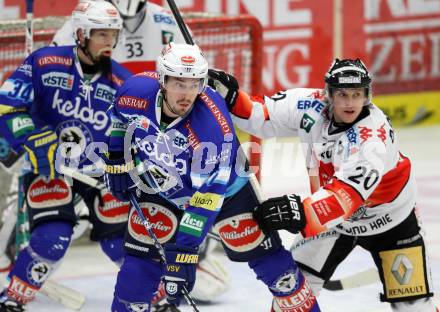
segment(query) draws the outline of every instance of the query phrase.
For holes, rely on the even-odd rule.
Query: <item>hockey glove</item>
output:
[[[303,230],[306,224],[304,209],[304,207],[299,196],[291,194],[293,195],[285,195],[281,197],[270,198],[256,207],[252,215],[259,225],[263,232],[267,234],[275,230],[279,230],[283,229],[295,234]]]
[[[104,180],[107,188],[118,200],[126,202],[129,201],[128,193],[134,189],[135,185],[131,177],[129,172],[134,169],[134,162],[132,161],[127,164],[124,158],[111,159],[110,155],[105,156],[104,154],[103,158],[106,164],[105,167],[105,171]]]
[[[208,85],[214,89],[224,98],[227,105],[229,111],[232,111],[237,99],[238,95],[239,84],[235,77],[223,71],[210,69],[208,71]]]
[[[50,177],[52,179],[56,177],[55,164],[55,157],[58,144],[58,136],[49,125],[40,129],[34,130],[27,135],[23,145],[28,154],[34,174],[37,174]]]
[[[167,300],[169,303],[179,305],[181,299],[183,295],[183,288],[184,286],[189,293],[193,289],[195,282],[196,269],[198,261],[198,248],[181,246],[171,243],[164,245],[166,261],[167,264],[164,278],[165,290],[168,296]]]

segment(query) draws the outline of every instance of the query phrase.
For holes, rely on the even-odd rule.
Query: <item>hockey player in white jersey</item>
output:
[[[165,45],[170,42],[185,43],[183,37],[173,17],[162,7],[144,0],[111,0],[110,2],[117,8],[123,19],[123,28],[119,42],[115,49],[113,54],[114,59],[123,65],[133,73],[139,73],[146,70],[156,70],[155,61]],[[72,36],[72,26],[69,20],[63,26],[55,35],[52,42],[54,46],[69,45],[74,44],[74,39]]]
[[[279,92],[271,97],[251,98],[239,90],[238,97],[230,96],[238,92],[229,81],[234,78],[222,72],[210,72],[211,76],[225,95],[229,95],[229,103],[235,124],[241,129],[261,138],[298,136],[303,147],[310,178],[311,196],[302,199],[294,194],[268,199],[253,212],[259,224],[267,232],[283,229],[302,234],[292,246],[293,255],[317,296],[325,281],[330,278],[338,266],[357,245],[370,252],[378,269],[384,292],[380,296],[381,301],[389,302],[393,311],[404,312],[438,312],[432,300],[433,292],[428,258],[416,211],[416,190],[410,160],[399,152],[396,134],[387,116],[371,102],[372,97],[371,78],[366,67],[360,60],[336,59],[325,76],[325,89],[312,89],[300,88]]]

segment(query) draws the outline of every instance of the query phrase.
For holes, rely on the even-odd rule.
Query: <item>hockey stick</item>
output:
[[[100,188],[104,187],[104,184],[98,180],[80,172],[80,171],[72,169],[72,168],[61,165],[59,169],[59,173],[68,177],[71,178],[88,185],[94,188],[100,189]]]
[[[174,0],[167,0],[167,2],[170,8],[179,28],[183,36],[186,43],[194,46],[194,42],[190,33],[185,23],[184,22],[179,10],[177,6],[176,5]]]
[[[33,0],[26,0],[26,40],[25,44],[26,48],[26,56],[28,56],[32,53],[33,47]]]
[[[378,282],[380,279],[378,272],[376,268],[371,268],[365,270],[343,278],[334,280],[330,280],[323,284],[323,288],[332,291],[336,291],[349,289],[354,288],[361,287]]]
[[[186,24],[185,24],[181,14],[174,0],[166,0],[170,8],[178,26],[183,36],[186,43],[191,45],[195,44],[193,39],[188,29]],[[257,198],[260,204],[264,198],[262,190],[257,178],[256,179],[255,173],[251,172],[249,175],[250,182],[256,194]],[[240,149],[244,156],[247,162],[247,158],[244,154],[244,150]]]
[[[71,288],[62,285],[50,279],[47,279],[40,290],[42,294],[51,299],[62,304],[64,307],[76,310],[80,310],[84,304],[87,297],[82,293]]]
[[[51,299],[61,304],[67,308],[78,310],[82,307],[86,299],[85,295],[77,291],[62,285],[50,279],[45,282],[40,290],[42,294]],[[3,251],[6,251],[7,244],[15,226],[15,222],[6,221],[0,231],[0,237],[1,247]],[[10,219],[12,218],[16,219],[16,209],[8,209],[9,214],[6,216]],[[16,203],[16,201],[11,201],[10,204],[11,205]],[[7,257],[4,252],[2,254]]]
[[[158,250],[162,263],[166,264],[165,252],[162,246],[158,240],[153,230],[152,231],[152,226],[147,217],[143,213],[141,207],[140,207],[134,194],[128,191],[129,198],[132,205],[141,219],[142,223],[144,226],[151,239],[153,240],[155,248]],[[192,307],[194,312],[199,312],[199,311],[194,301],[184,285],[182,290],[184,297],[188,304]]]

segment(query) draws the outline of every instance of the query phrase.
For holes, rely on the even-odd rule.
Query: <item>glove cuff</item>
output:
[[[107,159],[105,160],[106,164],[104,169],[106,173],[113,174],[122,174],[127,173],[134,169],[134,161],[130,161],[129,163],[125,163],[125,159],[111,160]]]
[[[199,259],[198,251],[198,247],[192,247],[180,245],[170,243],[164,245],[164,248],[167,262],[186,264],[197,264]]]

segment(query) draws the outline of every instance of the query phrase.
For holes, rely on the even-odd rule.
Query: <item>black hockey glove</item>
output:
[[[229,111],[232,111],[237,99],[239,86],[237,79],[233,76],[221,70],[209,69],[208,72],[208,85],[215,90],[224,98],[227,105]]]
[[[259,205],[254,209],[253,216],[259,225],[263,232],[267,234],[275,230],[279,230],[283,229],[295,234],[303,230],[306,224],[304,209],[303,205],[299,196],[293,194],[291,195],[285,195],[281,197],[270,198]]]

